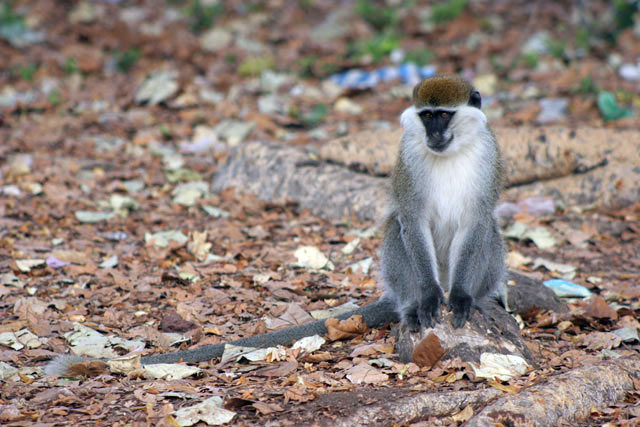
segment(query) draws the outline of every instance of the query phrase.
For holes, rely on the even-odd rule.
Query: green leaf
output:
[[[611,92],[603,91],[598,95],[597,105],[605,121],[611,121],[619,119],[625,117],[632,117],[631,110],[623,108],[619,106],[614,95]]]

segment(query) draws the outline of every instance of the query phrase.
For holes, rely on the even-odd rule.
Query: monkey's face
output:
[[[405,111],[401,117],[401,122],[406,132],[413,140],[422,141],[430,152],[437,155],[450,155],[459,151],[465,146],[473,143],[474,137],[486,130],[486,117],[480,109],[481,105],[481,97],[479,93],[469,82],[456,76],[437,76],[423,81],[414,88],[413,95],[414,105]]]
[[[417,113],[425,129],[427,146],[432,150],[436,152],[441,152],[445,151],[452,141],[454,136],[449,126],[452,119],[456,111],[441,109],[436,109],[426,108]]]

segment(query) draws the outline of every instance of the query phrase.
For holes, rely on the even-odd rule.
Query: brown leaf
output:
[[[310,401],[316,398],[316,395],[312,392],[311,392],[304,386],[297,384],[296,385],[288,388],[284,393],[285,403],[287,403],[292,400],[302,403]]]
[[[32,332],[40,337],[46,337],[51,335],[51,330],[50,325],[48,320],[44,318],[41,313],[37,313],[31,306],[26,306],[26,316],[29,328]]]
[[[285,313],[280,316],[279,318],[267,321],[267,328],[271,330],[301,325],[309,322],[313,320],[309,313],[297,304],[293,303],[290,303]]]
[[[388,375],[369,365],[365,363],[361,363],[354,366],[347,371],[347,377],[352,383],[357,384],[365,383],[366,384],[378,384],[386,381],[390,378]]]
[[[163,317],[158,328],[162,331],[167,332],[177,332],[181,333],[193,329],[198,327],[194,322],[188,321],[181,317],[178,313],[174,312],[170,312]]]
[[[512,385],[506,385],[502,384],[498,381],[493,380],[488,382],[489,385],[497,389],[510,393],[517,393],[520,389]]]
[[[330,318],[325,321],[325,326],[328,328],[327,337],[330,341],[334,341],[346,338],[349,339],[362,335],[367,329],[367,325],[363,321],[362,315],[355,315],[348,319],[340,321],[336,318]]]
[[[305,355],[303,357],[301,360],[305,362],[315,363],[325,361],[332,360],[336,357],[331,353],[326,351],[322,351],[322,352],[317,351],[313,353]]]
[[[421,367],[424,367],[430,369],[441,359],[446,352],[442,347],[439,338],[433,333],[431,333],[421,341],[415,348],[412,355],[412,361]]]
[[[282,407],[275,403],[270,403],[270,404],[263,402],[258,401],[254,403],[251,405],[263,415],[267,415],[274,412],[279,412],[284,411]]]
[[[357,347],[351,352],[350,357],[369,356],[380,353],[391,354],[393,353],[393,346],[379,343],[374,343],[362,345]]]
[[[609,306],[603,298],[598,296],[592,296],[589,304],[584,308],[584,312],[585,316],[593,318],[603,319],[609,319],[613,321],[617,320],[618,316],[616,310]]]
[[[287,361],[279,364],[275,366],[268,366],[264,368],[254,371],[254,375],[260,376],[271,377],[283,377],[296,370],[298,365],[297,362]]]
[[[595,331],[583,336],[582,344],[591,350],[609,349],[618,347],[622,342],[622,338],[615,334],[608,332],[601,332]]]
[[[473,406],[467,405],[463,410],[451,416],[454,421],[462,423],[467,421],[473,416],[474,412],[474,411],[472,407]]]

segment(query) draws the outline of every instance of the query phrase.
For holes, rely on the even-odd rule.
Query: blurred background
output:
[[[74,123],[51,123],[39,140],[60,141],[83,132],[110,130],[113,135],[179,139],[190,138],[198,125],[209,125],[218,140],[234,144],[251,137],[298,143],[319,142],[361,130],[397,127],[397,117],[408,104],[412,85],[420,78],[436,73],[459,73],[473,81],[482,93],[485,111],[494,124],[507,126],[561,124],[637,128],[640,103],[640,2],[636,0],[592,1],[511,1],[459,0],[436,1],[358,0],[351,1],[307,0],[224,1],[220,0],[33,0],[0,1],[0,138],[18,138],[28,144],[34,136],[25,130],[29,123],[41,124],[40,119],[74,114]]]

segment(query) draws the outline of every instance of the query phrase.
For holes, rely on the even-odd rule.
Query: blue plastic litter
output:
[[[585,287],[581,285],[577,284],[561,279],[552,279],[544,282],[544,285],[552,289],[557,296],[563,298],[587,298],[591,296],[592,292]]]
[[[413,63],[406,63],[398,66],[388,66],[373,70],[352,69],[344,72],[331,75],[329,80],[344,88],[355,89],[365,89],[372,88],[383,82],[399,79],[404,83],[410,85],[416,84],[426,78],[436,75],[436,69],[433,65],[419,66]]]

